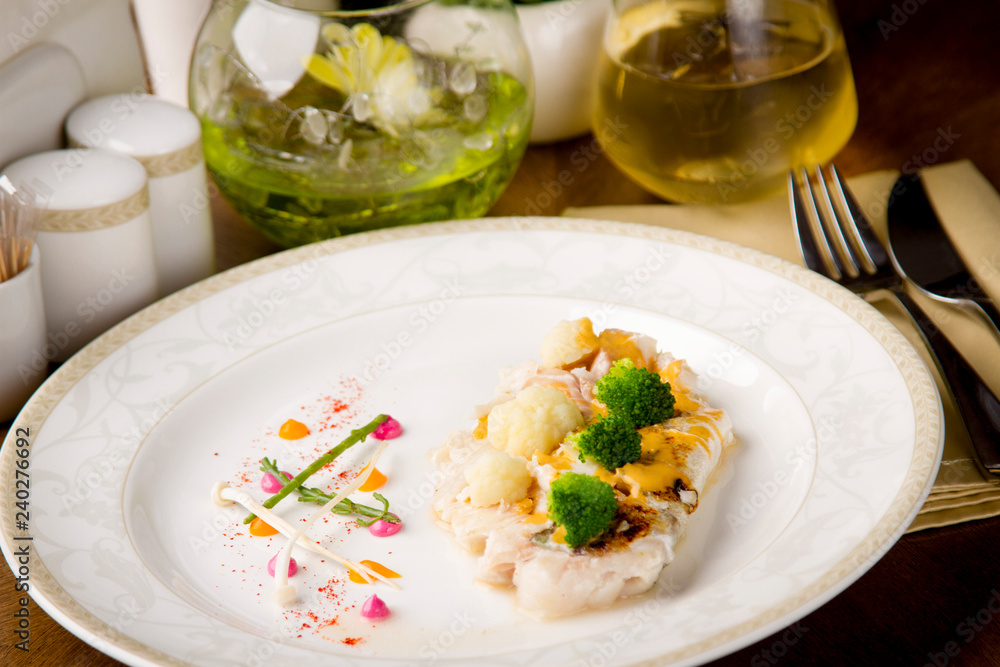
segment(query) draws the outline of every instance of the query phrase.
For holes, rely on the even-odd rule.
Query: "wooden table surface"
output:
[[[996,35],[1000,20],[1000,5],[974,0],[841,0],[838,5],[855,73],[861,114],[855,135],[835,161],[847,175],[878,169],[900,169],[910,161],[932,157],[938,162],[969,157],[995,186],[1000,188],[1000,53]],[[996,518],[904,536],[873,568],[845,591],[795,625],[711,664],[764,666],[777,664],[932,665],[996,666],[1000,658],[1000,520]],[[14,619],[18,596],[11,571],[0,567],[0,665],[113,665],[120,664],[85,644],[50,619],[36,604],[30,603],[30,652],[15,650]],[[555,145],[530,148],[512,184],[491,213],[495,215],[522,215],[544,186],[570,165],[570,156],[592,144],[589,136]],[[625,179],[601,156],[541,212],[554,215],[567,206],[656,203],[656,199]],[[279,250],[240,220],[222,200],[213,201],[220,270]],[[945,152],[933,156],[934,142],[940,131],[949,131],[958,138]],[[0,424],[0,437],[8,429]]]

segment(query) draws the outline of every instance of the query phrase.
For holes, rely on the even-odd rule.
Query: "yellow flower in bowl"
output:
[[[421,85],[417,61],[410,47],[390,36],[383,36],[377,28],[367,23],[358,23],[351,28],[339,23],[328,23],[322,31],[331,48],[327,55],[311,54],[305,58],[306,71],[320,82],[343,93],[348,98],[345,107],[358,122],[369,123],[385,133],[396,136],[403,127],[425,123],[433,117],[432,91]]]

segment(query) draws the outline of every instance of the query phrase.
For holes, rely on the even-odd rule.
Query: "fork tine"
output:
[[[845,274],[839,261],[829,244],[826,231],[820,219],[807,172],[804,168],[789,171],[788,182],[792,217],[795,223],[795,231],[799,247],[807,267],[833,280],[837,280]]]
[[[830,168],[841,207],[849,223],[847,226],[851,233],[857,248],[867,261],[871,263],[871,268],[876,270],[880,267],[888,266],[890,262],[887,252],[880,240],[874,232],[870,223],[853,196],[848,189],[843,179],[835,167],[831,166]]]
[[[806,205],[798,189],[794,169],[788,173],[788,187],[792,218],[795,223],[795,232],[799,248],[807,267],[828,277],[832,277],[827,267],[816,241],[811,226],[811,221],[806,209]]]
[[[820,165],[815,165],[814,169],[820,195],[822,208],[824,213],[820,218],[827,232],[828,242],[832,245],[835,255],[834,259],[843,275],[858,276],[861,271],[853,249],[848,243],[843,232],[844,221],[843,216],[839,215],[831,199],[825,176]]]

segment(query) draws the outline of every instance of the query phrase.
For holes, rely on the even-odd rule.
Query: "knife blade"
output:
[[[928,284],[935,284],[948,276],[970,274],[942,230],[939,235],[927,230],[928,209],[937,220],[919,177],[904,176],[897,181],[888,204],[887,215],[889,231],[887,247],[891,260],[899,274],[916,282],[916,275]],[[961,354],[949,344],[945,346],[946,338],[939,330],[936,335],[945,340],[936,339],[921,326],[926,342],[931,349],[960,412],[982,468],[989,475],[1000,476],[1000,401],[985,382],[968,363],[963,364],[957,357]],[[932,266],[936,257],[942,253],[949,255],[940,259],[950,267],[937,270]],[[945,238],[950,252],[940,250],[940,238]],[[922,239],[931,245],[921,246],[914,239]],[[976,284],[970,277],[967,285]],[[938,242],[927,241],[936,237]]]
[[[940,301],[969,306],[978,311],[990,321],[997,336],[1000,337],[1000,312],[971,273],[949,238],[928,196],[919,172],[914,175],[903,175],[893,188],[888,211],[888,230],[893,252],[903,273],[928,295]]]

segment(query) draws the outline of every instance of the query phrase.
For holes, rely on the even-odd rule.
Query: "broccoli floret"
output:
[[[608,470],[613,471],[620,467],[638,460],[641,456],[641,436],[629,421],[615,415],[598,420],[582,431],[570,436],[567,441],[577,447],[581,462],[591,458]]]
[[[669,383],[661,381],[658,375],[646,369],[636,367],[632,359],[624,358],[615,362],[607,374],[596,383],[596,397],[609,408],[610,413],[628,420],[636,429],[663,422],[673,416],[675,400]]]
[[[593,476],[568,472],[559,476],[551,485],[548,497],[549,517],[566,530],[565,540],[568,545],[574,548],[588,542],[602,534],[609,528],[617,510],[617,503],[614,491],[611,485]]]

